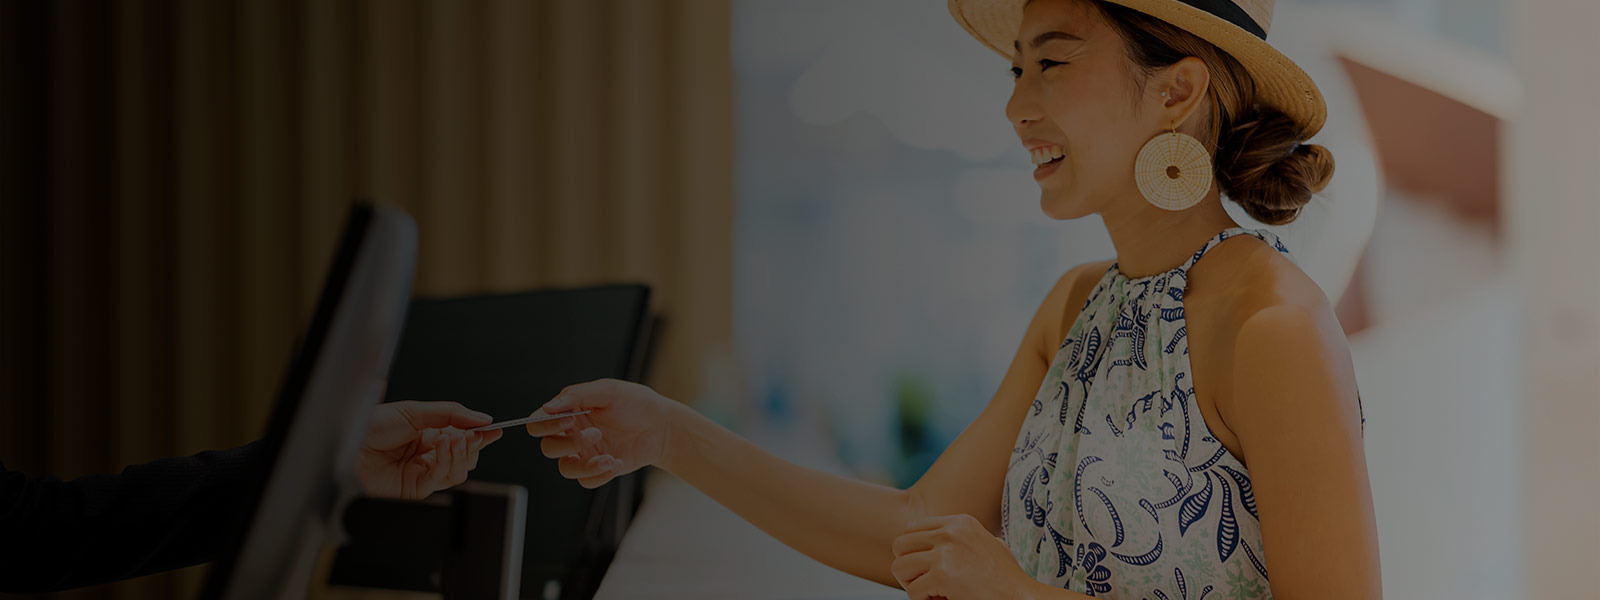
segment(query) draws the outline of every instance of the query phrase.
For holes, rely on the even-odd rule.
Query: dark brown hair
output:
[[[1248,215],[1261,223],[1274,225],[1292,222],[1314,194],[1325,188],[1335,169],[1331,152],[1321,145],[1301,143],[1298,125],[1282,112],[1257,102],[1254,80],[1236,59],[1209,42],[1164,21],[1126,7],[1101,0],[1092,0],[1092,4],[1125,42],[1138,97],[1142,97],[1148,78],[1157,71],[1191,55],[1201,59],[1211,72],[1207,93],[1211,112],[1199,139],[1214,156],[1214,174],[1222,193],[1242,206]]]

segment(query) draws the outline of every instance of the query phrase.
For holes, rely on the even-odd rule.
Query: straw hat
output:
[[[1212,43],[1238,60],[1255,79],[1259,101],[1284,113],[1301,126],[1302,139],[1308,139],[1320,130],[1326,119],[1326,107],[1319,89],[1300,67],[1266,42],[1274,5],[1274,0],[1104,0],[1136,10],[1165,21]],[[1010,61],[1027,0],[949,0],[949,10],[959,24],[980,41]]]

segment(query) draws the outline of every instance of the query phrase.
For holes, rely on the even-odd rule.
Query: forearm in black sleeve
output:
[[[259,442],[229,450],[203,452],[194,456],[164,459],[126,468],[119,475],[92,475],[64,482],[54,478],[35,479],[0,468],[0,592],[31,593],[65,589],[131,578],[209,561],[232,540],[234,518],[249,505],[249,497],[268,467]]]

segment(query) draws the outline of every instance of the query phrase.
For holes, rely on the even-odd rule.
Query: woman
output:
[[[571,386],[540,410],[553,413],[586,408],[591,414],[529,426],[564,474],[590,488],[651,463],[673,473],[781,541],[834,568],[909,591],[910,598],[1236,598],[1375,598],[1381,595],[1376,531],[1363,450],[1360,402],[1343,332],[1324,296],[1270,231],[1239,227],[1222,208],[1221,192],[1264,224],[1287,224],[1330,178],[1334,162],[1324,147],[1299,143],[1319,131],[1326,112],[1313,82],[1265,42],[1272,0],[950,0],[951,12],[971,34],[1011,60],[1016,83],[1005,113],[1035,162],[1043,212],[1060,220],[1100,214],[1117,250],[1116,260],[1080,265],[1061,277],[1037,312],[993,400],[913,486],[903,491],[787,464],[685,407],[636,384],[606,380]]]

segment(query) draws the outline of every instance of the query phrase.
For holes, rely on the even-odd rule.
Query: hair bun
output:
[[[1323,191],[1335,169],[1332,153],[1322,145],[1301,143],[1296,123],[1286,115],[1272,108],[1256,105],[1244,114],[1239,121],[1219,136],[1216,175],[1222,193],[1242,206],[1252,218],[1264,224],[1279,225],[1292,222],[1316,192]]]

